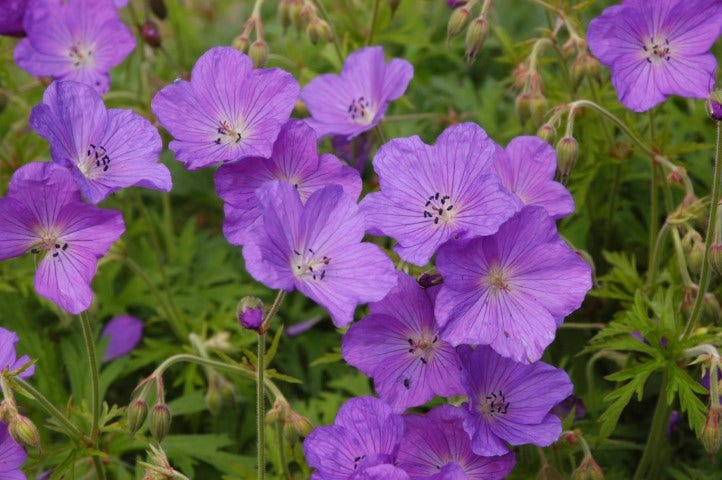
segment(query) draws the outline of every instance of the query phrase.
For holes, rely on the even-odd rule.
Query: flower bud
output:
[[[564,478],[560,472],[552,466],[547,464],[547,465],[543,466],[541,470],[537,474],[534,480],[564,480]]]
[[[159,443],[166,437],[170,429],[171,421],[171,412],[167,405],[163,403],[158,403],[152,409],[149,420],[150,431],[155,440]]]
[[[132,401],[127,410],[127,423],[130,434],[133,435],[142,427],[146,419],[148,411],[148,406],[146,400],[142,398],[139,398]]]
[[[590,456],[584,458],[578,467],[572,473],[571,480],[604,480],[604,475],[602,470],[592,457]]]
[[[291,411],[287,418],[287,422],[290,423],[295,430],[300,436],[305,437],[309,435],[314,429],[313,425],[308,418],[295,412],[296,411]]]
[[[153,13],[158,19],[163,20],[167,17],[167,8],[165,4],[164,0],[149,0],[150,9]]]
[[[454,10],[451,15],[448,22],[447,29],[447,40],[452,38],[458,35],[465,28],[470,16],[470,11],[467,7],[462,7]]]
[[[562,176],[568,176],[573,168],[579,156],[579,147],[578,143],[574,137],[566,135],[558,141],[556,147],[557,163],[558,169]]]
[[[707,319],[715,325],[722,315],[722,309],[719,302],[714,294],[710,292],[705,294],[703,301],[703,316]]]
[[[271,409],[267,413],[265,419],[265,423],[273,423],[279,421],[285,421],[287,413],[290,411],[290,406],[286,400],[276,399]]]
[[[304,5],[303,1],[297,0],[292,0],[289,5],[289,13],[292,23],[296,29],[299,34],[302,32],[304,25],[304,17],[302,13]]]
[[[471,62],[481,49],[488,35],[489,29],[488,22],[485,17],[480,16],[471,23],[467,31],[465,42],[466,55],[467,61]]]
[[[250,46],[249,51],[249,56],[253,62],[254,68],[262,68],[267,64],[269,56],[269,48],[267,43],[263,40],[258,40],[254,41]]]
[[[400,0],[388,0],[388,5],[391,11],[391,16],[393,17],[398,9],[400,5]]]
[[[426,289],[439,285],[443,284],[443,279],[441,275],[435,271],[424,273],[418,278],[418,283],[421,288]]]
[[[233,48],[243,53],[247,53],[249,48],[250,41],[247,35],[242,34],[234,38],[231,45]]]
[[[691,248],[687,256],[687,263],[689,270],[694,276],[698,276],[700,274],[704,255],[704,243],[695,243]]]
[[[15,442],[26,448],[32,447],[36,448],[40,446],[40,435],[38,430],[34,423],[26,417],[17,413],[11,419],[8,430]]]
[[[314,45],[318,44],[319,40],[323,39],[327,39],[330,34],[330,30],[327,23],[323,20],[315,16],[308,24],[306,31],[310,41]]]
[[[578,86],[585,77],[588,76],[594,79],[599,79],[600,66],[598,61],[591,55],[587,51],[577,56],[571,66],[571,76],[574,86]]]
[[[534,125],[537,126],[541,125],[547,112],[548,103],[546,98],[541,93],[537,93],[530,96],[529,100],[529,104],[531,119]]]
[[[160,47],[162,43],[162,39],[156,23],[149,19],[142,26],[140,32],[141,37],[145,43],[154,48]]]
[[[556,137],[556,130],[553,125],[548,123],[544,123],[537,131],[536,135],[541,139],[546,142],[551,144],[552,140]]]
[[[247,296],[241,299],[237,307],[237,318],[239,322],[244,328],[258,331],[261,327],[263,322],[263,303],[259,298]]]
[[[706,452],[711,455],[715,455],[718,451],[722,442],[722,437],[720,434],[719,427],[720,417],[722,414],[722,408],[715,406],[709,409],[704,426],[701,433],[700,440]]]
[[[722,121],[722,90],[717,90],[712,92],[709,96],[707,100],[707,110],[708,114],[712,120],[718,121]]]
[[[217,387],[212,387],[209,385],[205,398],[206,405],[210,413],[214,416],[218,416],[222,409],[223,404],[223,400],[220,392]]]
[[[284,32],[284,34],[292,23],[290,7],[291,2],[288,0],[280,0],[278,7],[278,16]]]
[[[711,267],[718,275],[722,275],[722,244],[716,243],[710,246],[708,259]]]
[[[516,98],[515,103],[515,107],[516,113],[521,125],[525,125],[531,116],[531,110],[530,93],[520,93]]]

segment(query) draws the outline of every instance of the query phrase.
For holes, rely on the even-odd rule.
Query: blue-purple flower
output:
[[[51,76],[56,79],[71,80],[87,84],[102,94],[109,89],[110,78],[109,73],[110,69],[122,62],[135,46],[135,38],[131,32],[122,22],[115,6],[111,0],[71,0],[64,2],[57,0],[33,0],[29,4],[24,17],[24,28],[28,36],[18,44],[14,53],[15,62],[23,69],[36,76]]]
[[[30,117],[30,125],[50,143],[53,161],[64,167],[69,168],[84,197],[93,203],[98,203],[117,190],[132,186],[139,186],[169,192],[173,184],[167,167],[159,162],[162,143],[158,130],[147,120],[131,110],[106,108],[99,94],[93,89],[81,83],[64,81],[56,81],[46,89],[42,103],[34,107]]]
[[[335,184],[341,186],[346,194],[356,199],[361,191],[361,180],[357,171],[350,167],[344,165],[334,156],[330,154],[318,155],[316,134],[313,129],[300,120],[290,120],[282,128],[274,145],[270,158],[250,158],[234,163],[220,166],[215,176],[216,191],[224,202],[225,219],[223,227],[224,234],[231,244],[243,245],[251,230],[260,224],[261,216],[256,190],[266,182],[277,179],[285,181],[295,187],[304,203],[311,194],[327,185]]]
[[[442,405],[433,409],[424,415],[405,415],[405,431],[400,446],[397,458],[397,465],[408,473],[411,480],[498,480],[506,477],[515,466],[515,456],[512,452],[499,456],[482,456],[473,452],[470,438],[463,426],[465,415],[464,409],[450,405]]]
[[[477,124],[465,123],[447,128],[438,138],[434,146],[425,145],[418,136],[391,140],[378,150],[373,162],[381,187],[380,191],[366,196],[360,205],[367,218],[369,233],[390,236],[399,242],[394,248],[403,260],[421,266],[429,262],[439,246],[451,238],[464,234],[472,236],[493,234],[518,208],[515,197],[506,191],[492,171],[493,157],[496,145]]]
[[[93,297],[90,283],[96,271],[98,261],[120,237],[125,229],[121,212],[101,209],[82,202],[78,188],[67,170],[53,163],[32,162],[18,169],[11,178],[7,197],[0,199],[0,260],[16,257],[29,252],[41,256],[35,278],[35,288],[38,294],[54,302],[69,313],[78,314],[90,307]]]
[[[101,333],[101,338],[107,338],[108,342],[103,357],[103,361],[110,361],[124,356],[131,352],[138,344],[142,338],[143,328],[143,322],[139,319],[130,315],[120,315],[113,318],[106,324]]]
[[[664,101],[669,94],[692,98],[706,98],[713,89],[717,62],[709,50],[722,31],[722,3],[718,0],[625,0],[620,4],[605,9],[601,15],[591,21],[587,34],[589,47],[593,55],[612,70],[612,82],[622,103],[629,109],[639,112],[645,111]]]
[[[247,270],[256,279],[271,288],[289,291],[297,289],[327,309],[335,325],[344,326],[351,322],[357,304],[381,300],[396,283],[396,275],[391,261],[377,245],[361,242],[364,232],[364,218],[353,199],[344,193],[340,185],[327,186],[313,193],[304,204],[295,188],[287,182],[275,180],[264,184],[257,192],[262,214],[262,225],[255,229],[244,245],[243,252]]]
[[[563,322],[564,317],[580,307],[586,293],[591,287],[591,267],[559,238],[554,224],[541,207],[525,207],[491,236],[454,240],[442,245],[437,256],[437,268],[445,280],[436,301],[435,311],[438,322],[442,326],[441,337],[452,344],[490,345],[500,355],[522,362],[536,362],[554,338],[557,326]]]
[[[301,98],[312,115],[307,121],[316,131],[320,138],[330,135],[341,135],[351,138],[375,127],[385,114],[389,102],[402,96],[413,76],[413,66],[404,59],[394,59],[386,63],[382,47],[366,47],[352,53],[347,57],[340,75],[330,74],[319,75],[302,89]]]
[[[357,368],[374,380],[375,387],[380,397],[396,411],[403,412],[408,408],[426,403],[436,395],[443,396],[461,395],[463,391],[458,372],[459,368],[454,348],[439,337],[439,329],[434,318],[433,304],[426,291],[422,289],[414,279],[407,274],[398,272],[398,283],[383,300],[369,305],[371,314],[352,326],[343,337],[342,354],[347,363]]]
[[[11,372],[20,369],[30,362],[30,359],[26,354],[18,359],[15,346],[19,340],[17,334],[4,328],[0,327],[0,372],[7,370]],[[32,365],[19,374],[19,378],[27,378],[34,374],[35,366]]]
[[[230,162],[252,157],[266,158],[271,155],[273,146],[282,126],[286,123],[298,97],[299,85],[289,73],[279,69],[253,69],[251,59],[232,47],[214,47],[200,57],[193,68],[190,81],[178,80],[160,90],[152,100],[151,108],[161,124],[174,138],[169,145],[177,160],[185,164],[187,169],[197,169],[223,162]]]
[[[23,18],[29,0],[2,0],[2,15],[0,15],[0,35],[15,36],[22,36],[26,33],[23,27]]]
[[[532,444],[540,446],[547,446],[555,442],[561,433],[561,419],[551,411],[553,407],[572,393],[573,386],[566,372],[541,362],[530,364],[519,363],[499,355],[487,346],[471,347],[464,345],[457,348],[462,369],[462,382],[469,398],[469,403],[465,405],[464,429],[471,437],[472,450],[477,454],[486,456],[503,455],[510,451],[506,443],[513,445]]]
[[[21,467],[28,455],[21,446],[17,444],[10,434],[7,427],[4,423],[0,422],[0,479],[5,480],[26,480],[26,477],[22,471]]]

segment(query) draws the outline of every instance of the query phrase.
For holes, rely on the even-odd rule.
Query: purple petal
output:
[[[20,468],[25,461],[27,456],[22,447],[15,442],[9,433],[6,425],[0,422],[0,478],[11,480],[24,480],[26,478]]]
[[[101,333],[101,338],[109,337],[108,343],[104,353],[104,361],[108,361],[116,359],[126,355],[132,351],[138,344],[142,338],[143,326],[143,322],[138,318],[128,315],[121,315],[113,318],[108,322]]]
[[[18,370],[30,362],[30,358],[27,356],[17,357],[16,349],[15,347],[19,340],[17,334],[4,328],[0,327],[0,371],[8,367],[10,371]],[[36,367],[33,365],[20,374],[20,378],[27,378],[33,375]]]

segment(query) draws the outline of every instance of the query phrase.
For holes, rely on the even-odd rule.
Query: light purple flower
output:
[[[111,0],[71,0],[64,2],[57,0],[33,0],[28,6],[24,19],[24,27],[28,36],[17,45],[14,54],[15,62],[22,68],[36,76],[51,76],[57,79],[78,81],[93,87],[101,94],[108,90],[110,81],[109,70],[123,61],[135,46],[135,38],[131,32],[122,22],[115,6]]]
[[[214,47],[201,56],[193,68],[190,81],[178,80],[159,91],[152,100],[151,108],[161,124],[175,138],[168,146],[188,169],[197,169],[223,162],[229,162],[252,157],[268,158],[271,154],[273,145],[282,126],[288,119],[299,93],[299,85],[289,73],[279,69],[253,69],[251,59],[232,47]]]
[[[394,59],[386,63],[382,47],[375,46],[363,48],[352,53],[347,57],[340,75],[330,74],[319,75],[301,90],[301,98],[312,115],[306,120],[316,131],[320,138],[330,135],[344,135],[349,139],[376,126],[384,115],[389,102],[402,96],[413,76],[413,66],[404,59]]]
[[[463,427],[465,415],[464,409],[450,405],[442,405],[433,409],[424,415],[405,415],[405,431],[397,457],[397,465],[408,473],[411,480],[498,480],[506,477],[515,466],[515,456],[512,452],[501,456],[479,456],[472,451],[470,438]]]
[[[490,345],[500,355],[522,362],[536,362],[554,338],[557,326],[562,323],[564,317],[579,307],[591,285],[591,268],[558,237],[555,225],[541,207],[526,207],[503,225],[494,236],[450,241],[440,248],[437,257],[437,268],[445,280],[435,304],[436,317],[442,328],[441,337],[453,345],[466,344]]]
[[[138,318],[128,315],[120,315],[111,319],[105,326],[101,333],[101,338],[108,337],[108,343],[105,350],[103,359],[107,362],[124,356],[131,352],[138,344],[142,338],[143,328],[143,322]]]
[[[404,430],[403,417],[392,412],[391,408],[382,401],[372,397],[359,397],[348,400],[339,410],[333,425],[318,427],[306,438],[303,444],[304,452],[309,465],[317,470],[314,478],[325,480],[336,480],[387,479],[400,480],[406,477],[394,471],[393,464]],[[386,478],[380,474],[394,472]]]
[[[536,136],[523,136],[514,138],[505,149],[497,148],[494,157],[494,172],[500,179],[505,188],[516,195],[522,205],[534,205],[543,207],[549,216],[556,219],[566,216],[574,211],[574,200],[568,190],[561,184],[554,181],[557,164],[556,154],[553,147]]]
[[[17,444],[10,434],[7,427],[4,423],[0,422],[0,479],[5,480],[27,480],[21,469],[22,464],[26,461],[27,455],[23,448]]]
[[[381,300],[396,283],[396,275],[391,261],[377,245],[361,242],[364,230],[364,219],[353,199],[344,193],[341,187],[335,185],[326,187],[313,193],[304,206],[295,187],[286,182],[275,180],[264,184],[258,191],[264,224],[255,230],[242,250],[247,269],[253,277],[270,288],[292,291],[296,288],[328,310],[335,325],[344,326],[351,322],[357,304]]]
[[[290,120],[282,128],[274,145],[270,158],[250,158],[232,164],[222,165],[215,175],[216,191],[224,202],[225,219],[223,227],[224,235],[231,244],[243,245],[252,229],[258,227],[261,221],[261,215],[256,190],[267,181],[282,180],[292,184],[297,190],[303,203],[307,200],[311,194],[327,185],[335,184],[341,186],[346,194],[356,199],[361,191],[361,180],[357,171],[343,164],[334,156],[330,154],[318,155],[317,140],[314,130],[303,122],[298,120]]]
[[[361,173],[364,171],[373,147],[373,138],[370,132],[366,132],[351,139],[341,135],[333,136],[330,143],[341,159]]]
[[[443,396],[461,395],[464,391],[459,378],[459,368],[454,348],[439,338],[439,330],[435,320],[432,300],[413,278],[399,271],[397,284],[382,301],[368,305],[372,313],[352,326],[343,337],[342,354],[346,362],[362,371],[366,375],[373,378],[379,397],[390,405],[395,411],[402,412],[408,408],[426,403],[436,395]]]
[[[589,49],[600,61],[612,69],[612,82],[622,103],[629,109],[639,112],[645,111],[664,101],[669,94],[695,98],[706,98],[713,88],[717,62],[709,50],[722,31],[722,3],[718,0],[624,0],[622,4],[609,7],[598,17],[591,21],[587,34]]]
[[[0,199],[0,261],[27,253],[42,254],[35,277],[35,288],[38,294],[54,302],[71,314],[78,314],[90,307],[93,297],[90,283],[96,271],[98,259],[104,255],[125,230],[121,212],[101,209],[82,202],[78,188],[67,170],[53,163],[32,162],[15,171],[9,185],[8,196]]]
[[[30,359],[27,355],[17,358],[15,346],[19,340],[17,334],[4,328],[0,327],[0,373],[7,368],[11,372],[17,370],[29,363]],[[32,365],[22,372],[19,376],[21,378],[27,378],[33,375],[36,367]],[[0,202],[0,212],[2,207]],[[2,465],[1,460],[0,465]]]
[[[29,0],[0,0],[0,10],[2,10],[2,15],[0,15],[0,35],[15,36],[21,36],[25,35],[25,31],[23,27],[23,18]]]
[[[451,238],[463,234],[474,235],[487,235],[495,233],[501,224],[513,215],[518,208],[515,198],[505,190],[492,171],[493,156],[496,145],[477,124],[465,123],[447,128],[438,138],[434,146],[425,145],[418,136],[393,140],[382,146],[375,155],[373,166],[379,178],[381,190],[366,196],[360,206],[366,215],[370,233],[391,236],[399,242],[394,248],[403,260],[421,266],[427,264],[439,246]]]
[[[513,445],[532,444],[540,446],[548,446],[555,442],[561,433],[561,419],[549,410],[572,393],[573,386],[566,372],[541,362],[523,364],[500,356],[487,346],[480,346],[474,349],[464,344],[457,349],[462,369],[462,381],[469,397],[464,422],[464,429],[471,437],[472,450],[479,455],[490,456],[506,454],[509,450],[505,442]]]
[[[148,120],[130,110],[106,108],[99,94],[91,88],[78,82],[56,81],[46,89],[42,103],[34,107],[30,117],[30,125],[50,143],[53,161],[64,167],[69,168],[84,197],[93,203],[98,203],[117,190],[131,186],[139,186],[169,192],[173,184],[168,167],[158,162],[163,145],[158,131]]]
[[[113,0],[114,4],[116,7],[117,8],[121,8],[125,7],[128,3],[129,0]]]

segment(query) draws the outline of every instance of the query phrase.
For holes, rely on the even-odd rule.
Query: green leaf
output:
[[[274,337],[271,345],[266,352],[265,363],[266,369],[275,356],[277,352],[281,337],[284,329],[282,324],[277,331]]]
[[[694,379],[683,369],[674,363],[670,362],[668,369],[669,379],[669,385],[667,391],[667,401],[669,405],[673,402],[675,394],[679,397],[680,406],[683,412],[687,414],[689,426],[699,435],[704,425],[706,419],[707,409],[706,405],[701,401],[698,395],[707,393],[707,389]]]

